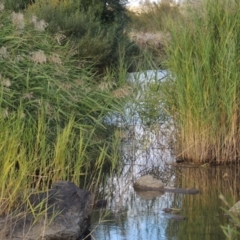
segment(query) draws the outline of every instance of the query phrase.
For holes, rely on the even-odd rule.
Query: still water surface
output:
[[[123,167],[118,175],[110,177],[108,182],[104,188],[104,198],[108,200],[108,204],[105,210],[95,210],[92,217],[92,239],[101,240],[212,240],[221,240],[226,239],[221,228],[222,225],[228,225],[228,220],[224,215],[223,208],[229,209],[219,198],[219,194],[223,194],[231,205],[238,201],[240,196],[238,187],[240,179],[240,175],[239,168],[234,166],[222,167],[181,167],[172,165],[176,158],[171,147],[174,140],[173,127],[170,120],[149,126],[145,126],[138,114],[138,110],[136,104],[128,104],[126,108],[124,116],[115,115],[105,121],[117,125],[122,128],[124,134],[122,148],[122,155]],[[150,195],[134,191],[133,186],[134,181],[139,177],[146,174],[151,174],[162,180],[165,185],[183,188],[195,188],[200,190],[200,194],[196,195],[188,195],[169,193]],[[149,71],[143,75],[144,77],[144,82],[140,76],[140,84],[155,80],[157,81],[162,80],[166,73],[158,71],[154,72]],[[164,208],[175,208],[180,210],[177,214],[184,216],[188,219],[181,221],[173,220],[170,215],[163,211]],[[133,79],[134,75],[131,75],[129,80],[134,82]]]

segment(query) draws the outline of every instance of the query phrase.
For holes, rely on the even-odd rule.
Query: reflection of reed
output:
[[[210,194],[213,192],[222,193],[223,195],[231,197],[235,201],[239,199],[240,193],[239,184],[240,177],[238,168],[235,166],[226,166],[222,167],[218,166],[219,167],[199,168],[187,168],[179,170],[180,176],[178,173],[177,178],[180,177],[180,179],[182,187],[192,187],[188,185],[190,183],[200,190],[202,194]]]
[[[189,219],[177,226],[169,224],[168,229],[170,234],[175,232],[172,228],[180,227],[178,228],[179,233],[178,235],[179,239],[195,239],[193,240],[207,239],[211,240],[216,239],[226,239],[220,227],[222,225],[226,225],[227,220],[222,209],[223,208],[228,208],[219,198],[219,194],[223,194],[230,203],[232,205],[239,200],[240,193],[238,184],[240,180],[239,172],[236,167],[224,167],[200,168],[182,168],[177,170],[175,186],[186,188],[194,187],[200,190],[200,194],[195,196],[185,195],[180,202],[179,200],[179,196],[176,195],[173,203],[174,207],[181,208],[184,216],[185,216]]]

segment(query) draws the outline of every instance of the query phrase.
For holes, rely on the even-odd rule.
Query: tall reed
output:
[[[196,163],[210,162],[219,163],[233,162],[239,160],[240,152],[239,111],[240,97],[239,93],[240,85],[240,71],[239,67],[240,45],[240,4],[238,1],[226,0],[203,0],[197,7],[191,6],[183,11],[184,14],[182,22],[170,24],[171,34],[171,39],[167,47],[168,63],[168,67],[172,74],[172,78],[166,85],[165,100],[174,119],[178,133],[177,150],[178,158],[190,160]]]

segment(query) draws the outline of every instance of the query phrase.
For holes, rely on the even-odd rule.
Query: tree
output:
[[[99,20],[104,24],[121,23],[121,25],[125,25],[127,23],[128,19],[126,12],[126,8],[125,7],[128,2],[128,0],[80,0],[80,6],[81,10],[89,12],[92,14]]]

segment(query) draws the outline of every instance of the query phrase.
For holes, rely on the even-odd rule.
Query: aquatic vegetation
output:
[[[239,91],[240,87],[239,54],[240,39],[238,34],[240,29],[240,5],[238,1],[224,0],[219,0],[215,1],[202,1],[198,6],[190,5],[184,12],[184,18],[178,25],[170,22],[171,38],[166,50],[168,56],[167,65],[172,74],[173,78],[166,84],[164,100],[168,106],[168,110],[174,118],[177,131],[177,146],[178,158],[185,159],[198,163],[210,162],[219,164],[239,160],[240,155],[239,136],[239,110],[240,96]]]

